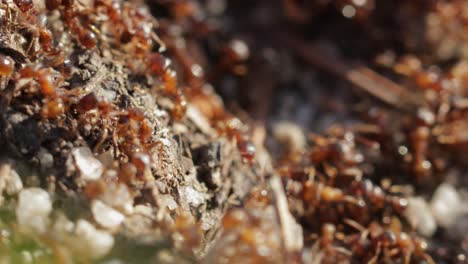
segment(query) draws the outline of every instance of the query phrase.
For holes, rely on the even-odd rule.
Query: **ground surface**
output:
[[[0,177],[0,263],[422,263],[464,263],[468,249],[466,154],[468,138],[467,97],[466,26],[468,5],[462,1],[300,1],[156,0],[140,1],[4,0],[0,5],[0,140],[1,144]]]

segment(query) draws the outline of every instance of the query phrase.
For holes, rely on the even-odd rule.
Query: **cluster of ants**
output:
[[[129,174],[141,176],[148,167],[151,159],[151,152],[155,149],[161,152],[162,144],[152,138],[154,132],[142,109],[134,108],[122,109],[114,103],[102,100],[86,87],[69,89],[65,84],[70,75],[71,61],[51,31],[46,27],[43,15],[38,15],[42,10],[37,10],[32,1],[17,0],[14,7],[6,4],[3,25],[5,31],[11,30],[15,27],[25,28],[32,34],[26,53],[31,59],[37,58],[43,62],[32,65],[15,64],[12,58],[5,54],[0,54],[0,72],[6,83],[27,83],[11,92],[15,100],[38,99],[39,115],[49,122],[65,123],[68,118],[78,119],[76,130],[86,139],[91,142],[95,151],[100,154],[110,143],[117,146],[114,152],[116,159],[130,162],[122,165],[122,178],[131,178]],[[81,48],[87,50],[110,47],[118,50],[126,60],[128,69],[135,74],[149,75],[155,80],[153,90],[173,99],[172,118],[176,121],[184,117],[187,106],[186,94],[200,94],[202,78],[197,82],[190,80],[199,76],[193,75],[181,81],[177,76],[173,62],[155,49],[165,50],[167,46],[171,53],[180,54],[175,56],[180,65],[184,68],[184,72],[192,72],[194,68],[186,51],[176,49],[177,38],[171,35],[168,25],[161,25],[147,12],[134,6],[130,3],[122,3],[118,1],[95,1],[93,6],[84,6],[81,2],[52,0],[45,3],[45,7],[48,12],[57,12],[61,15],[65,27]],[[255,149],[242,131],[236,118],[224,110],[223,106],[215,103],[217,109],[210,110],[217,113],[210,120],[215,126],[219,127],[218,132],[236,140],[245,161],[253,162]],[[213,95],[204,95],[203,99],[209,103],[218,99]],[[32,52],[35,41],[39,41],[39,51]],[[159,25],[163,42],[154,31]],[[98,138],[90,132],[90,127],[99,134]],[[184,83],[190,86],[183,89],[179,86]]]
[[[202,49],[197,41],[204,38],[208,38],[211,34],[218,34],[218,28],[207,20],[208,16],[200,3],[193,1],[169,1],[151,0],[147,3],[160,12],[167,12],[166,16],[159,18],[160,39],[164,42],[167,49],[174,59],[182,75],[185,93],[191,104],[195,105],[217,131],[219,135],[225,136],[236,142],[239,152],[246,163],[253,164],[255,157],[255,148],[249,137],[248,130],[237,117],[228,111],[218,96],[214,93],[210,84],[214,76],[206,76],[203,63],[207,63],[205,55],[206,51]],[[234,40],[216,44],[214,52],[218,53],[219,58],[215,62],[219,74],[235,71],[243,66],[248,58],[248,49],[244,43]]]
[[[437,247],[431,248],[431,238],[427,241],[417,235],[403,217],[408,202],[407,198],[415,194],[406,187],[413,185],[416,191],[433,189],[442,182],[450,169],[466,164],[460,152],[466,150],[466,139],[463,131],[466,125],[465,103],[466,63],[461,63],[452,67],[422,66],[429,63],[427,56],[422,56],[386,53],[370,63],[377,70],[372,70],[357,63],[345,63],[338,60],[328,64],[326,51],[314,50],[314,46],[304,41],[301,45],[285,45],[290,50],[284,51],[274,45],[268,46],[271,58],[273,49],[297,54],[300,60],[350,83],[372,96],[364,96],[355,109],[349,111],[358,116],[360,122],[331,128],[325,135],[310,135],[307,149],[302,153],[273,154],[281,157],[275,163],[277,173],[282,177],[290,208],[304,229],[305,244],[316,246],[325,252],[324,261],[328,263],[347,261],[358,263],[435,263],[438,259],[435,253]],[[285,34],[276,41],[288,43],[312,24],[318,24],[334,10],[344,17],[340,22],[350,19],[367,34],[369,46],[382,42],[397,43],[403,47],[410,47],[412,38],[406,36],[407,31],[392,32],[405,23],[418,23],[414,13],[422,15],[429,10],[443,10],[445,15],[456,13],[459,20],[461,2],[447,3],[443,1],[418,1],[393,3],[381,1],[331,1],[309,2],[283,0],[280,5],[288,19],[294,23],[290,34]],[[215,35],[217,30],[210,27],[212,20],[206,19],[198,1],[180,1],[169,3],[162,1],[152,1],[170,6],[169,10],[185,10],[184,16],[176,16],[183,28],[197,37],[207,31]],[[254,229],[259,220],[247,220],[241,221],[235,218],[241,214],[249,214],[248,210],[241,213],[237,211],[225,219],[227,233],[243,225],[247,229]],[[251,9],[259,11],[259,24],[272,22],[264,18],[270,15],[274,17],[277,12],[260,3]],[[256,39],[240,26],[239,30],[255,45],[262,46],[262,40]],[[382,7],[388,5],[402,11],[401,21],[395,18],[395,14]],[[239,1],[230,15],[236,18],[235,13],[250,4]],[[254,34],[262,35],[262,27],[252,22]],[[232,49],[229,54],[234,54],[233,58],[242,58],[241,54]],[[246,16],[247,23],[256,20],[241,12]],[[242,245],[241,240],[238,245],[240,257]],[[386,19],[379,19],[382,11]],[[393,27],[388,34],[384,29]],[[236,222],[234,229],[230,221]],[[245,244],[251,243],[246,237]],[[388,19],[393,22],[385,24]],[[211,64],[218,65],[216,60]]]
[[[326,136],[311,135],[311,148],[306,151],[305,158],[298,163],[288,164],[277,169],[283,180],[291,209],[303,226],[306,233],[305,242],[324,250],[323,263],[332,263],[349,259],[355,262],[378,263],[385,261],[400,263],[411,263],[417,259],[435,263],[425,251],[428,245],[424,240],[404,231],[401,217],[408,203],[396,186],[384,181],[382,187],[367,178],[361,166],[366,162],[365,148],[374,148],[356,134],[340,128],[335,128]]]
[[[95,155],[111,151],[115,163],[100,180],[72,183],[84,188],[84,193],[89,200],[106,195],[123,184],[131,186],[152,176],[152,167],[159,165],[164,155],[164,144],[157,139],[155,124],[150,121],[144,110],[129,102],[122,102],[129,95],[119,95],[115,101],[110,101],[97,95],[90,85],[70,86],[70,80],[76,77],[76,52],[101,52],[108,49],[124,63],[126,73],[136,76],[144,76],[150,85],[149,93],[171,99],[172,105],[168,105],[171,122],[181,122],[185,117],[189,100],[200,106],[211,113],[207,118],[220,136],[225,136],[237,144],[242,160],[248,164],[254,164],[255,148],[247,136],[245,128],[239,120],[227,111],[214,93],[206,93],[204,88],[207,84],[200,72],[201,67],[193,62],[187,50],[179,46],[182,36],[175,35],[169,23],[156,21],[147,10],[131,3],[114,0],[94,1],[90,7],[81,2],[70,0],[47,0],[42,7],[29,0],[17,0],[12,3],[1,4],[1,10],[5,15],[1,20],[1,34],[21,39],[21,47],[13,43],[6,43],[10,48],[0,49],[1,98],[7,99],[5,107],[17,109],[44,125],[58,127],[62,135],[72,140],[81,138],[85,140]],[[172,228],[174,233],[181,234],[185,246],[174,246],[192,252],[195,244],[200,242],[200,228],[180,215]],[[50,25],[48,19],[54,19],[53,23],[62,23],[65,32]],[[108,177],[110,171],[115,172],[117,177]],[[173,60],[163,54],[166,49]],[[22,153],[32,157],[38,153]],[[185,73],[182,77],[176,75],[178,71]],[[58,178],[59,186],[71,188],[62,184]]]
[[[97,0],[90,6],[71,0],[45,0],[45,7],[38,7],[30,0],[14,0],[15,5],[1,4],[3,15],[1,29],[4,34],[20,29],[25,32],[26,42],[16,54],[2,46],[0,53],[1,96],[8,99],[8,104],[36,117],[46,123],[52,123],[80,136],[90,143],[95,153],[101,153],[113,146],[115,159],[119,161],[118,181],[126,183],[147,177],[155,154],[163,155],[163,144],[156,139],[155,132],[143,109],[134,106],[122,107],[116,102],[106,102],[86,87],[69,87],[67,82],[72,75],[72,61],[69,50],[63,48],[60,37],[47,26],[47,17],[38,13],[56,14],[60,16],[73,44],[84,50],[99,52],[109,48],[126,63],[126,69],[134,75],[147,77],[155,93],[172,99],[171,118],[174,123],[183,119],[190,103],[196,106],[221,136],[225,136],[235,142],[244,161],[252,166],[255,162],[255,148],[238,118],[229,112],[208,84],[224,73],[244,77],[250,54],[245,43],[238,40],[220,41],[220,30],[207,17],[200,1],[184,1],[146,0],[156,14],[163,13],[156,21],[147,10],[135,7],[132,3],[115,0]],[[366,69],[350,72],[369,79],[349,78],[348,72],[330,69],[329,64],[321,67],[354,85],[360,86],[388,105],[377,107],[373,104],[357,110],[367,123],[346,127],[332,127],[326,135],[311,134],[308,139],[308,146],[302,153],[287,153],[276,161],[275,171],[281,178],[291,211],[304,229],[305,251],[318,248],[325,263],[348,261],[356,263],[415,263],[419,261],[435,263],[428,253],[428,243],[411,231],[402,216],[408,203],[406,190],[384,178],[392,173],[412,175],[411,180],[398,177],[397,182],[436,185],[452,163],[459,162],[457,153],[463,153],[466,145],[466,110],[468,106],[463,88],[468,70],[468,66],[462,63],[446,70],[435,67],[423,67],[423,62],[414,56],[403,56],[399,59],[385,53],[376,60],[380,71],[404,80],[405,89],[394,83],[382,82],[383,90],[370,90],[363,80],[375,79],[377,73]],[[269,203],[268,191],[262,189],[253,192],[253,197],[245,201],[247,208],[228,212],[221,223],[226,234],[234,234],[237,240],[232,252],[218,252],[222,259],[262,261],[275,257],[279,246],[275,230],[261,214]],[[365,24],[375,7],[375,1],[323,1],[319,4],[285,0],[280,2],[288,18],[299,24],[311,23],[315,8],[321,12],[332,3],[345,17],[356,19]],[[188,244],[197,244],[200,233],[181,217],[176,224]],[[197,41],[212,35],[209,41],[216,42],[215,59],[209,62]],[[104,190],[102,184],[89,184],[86,194],[91,197]],[[388,99],[393,91],[405,99],[399,105]],[[295,251],[290,262],[302,262],[301,253]],[[19,105],[25,103],[32,106],[22,109]],[[262,234],[266,241],[255,239]],[[35,64],[20,61],[40,61]],[[269,248],[268,256],[261,255]]]
[[[7,6],[5,11],[14,15],[11,21],[6,17],[4,22],[4,28],[6,35],[12,27],[23,27],[34,32],[29,47],[33,46],[35,41],[39,39],[40,49],[28,58],[32,60],[39,56],[53,58],[53,63],[41,58],[36,59],[39,63],[26,65],[19,63],[14,63],[12,59],[5,54],[1,55],[2,78],[7,80],[7,84],[24,84],[15,86],[13,91],[4,90],[12,94],[11,105],[21,102],[36,106],[30,114],[38,116],[46,122],[53,123],[71,132],[76,131],[87,140],[91,139],[92,135],[85,128],[99,129],[100,138],[93,141],[96,152],[102,152],[101,145],[106,142],[113,141],[118,147],[115,152],[116,156],[126,157],[134,166],[135,175],[142,172],[149,164],[148,152],[153,143],[151,139],[153,129],[148,122],[144,120],[144,112],[138,108],[120,109],[114,104],[97,98],[93,91],[81,87],[70,89],[65,83],[70,76],[71,63],[64,50],[60,50],[60,43],[54,43],[53,33],[43,25],[39,24],[40,17],[33,5],[32,1],[14,1],[17,7]],[[46,8],[51,11],[59,10],[64,19],[64,23],[70,34],[77,37],[77,41],[82,48],[91,50],[96,48],[98,41],[98,35],[93,31],[98,31],[92,18],[92,10],[78,11],[76,4],[72,1],[46,1]],[[135,34],[131,36],[141,36],[142,29],[127,28]],[[171,87],[173,80],[162,80],[162,86]],[[116,9],[109,9],[106,14],[111,17],[116,15]],[[136,25],[140,21],[131,21]],[[97,6],[105,3],[96,3]],[[27,53],[33,48],[28,48]]]
[[[414,186],[418,190],[432,189],[443,181],[451,168],[463,168],[465,161],[458,153],[466,150],[466,136],[464,132],[466,125],[466,63],[462,60],[439,66],[426,59],[421,59],[416,55],[404,55],[387,52],[375,58],[379,73],[366,69],[360,69],[359,63],[338,75],[344,80],[358,72],[363,75],[363,82],[351,78],[350,83],[368,92],[376,99],[386,103],[381,105],[367,101],[362,108],[356,110],[364,124],[354,124],[343,127],[339,126],[331,128],[326,136],[311,135],[309,147],[300,161],[281,160],[279,174],[283,176],[285,188],[289,194],[290,205],[307,232],[311,234],[310,238],[328,253],[330,263],[338,262],[337,255],[356,262],[381,263],[402,263],[435,262],[428,252],[438,261],[437,246],[431,249],[431,243],[411,233],[411,229],[401,228],[407,225],[402,217],[407,201],[404,197],[413,195],[405,192],[402,186],[391,184],[389,180]],[[307,51],[298,46],[306,61],[333,74],[333,67],[343,67],[342,63],[337,61],[331,68],[314,59],[319,53],[311,48]],[[449,3],[427,3],[426,9],[436,7],[435,12],[459,12],[460,2]],[[368,90],[365,82],[380,80]],[[393,103],[386,99],[393,95],[401,101]],[[453,261],[465,261],[463,256],[459,259],[447,257]],[[392,76],[396,82],[381,76]],[[385,87],[381,91],[378,86]]]

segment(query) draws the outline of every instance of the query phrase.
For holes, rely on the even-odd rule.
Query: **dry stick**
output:
[[[396,83],[368,68],[359,64],[353,65],[347,63],[329,54],[317,45],[313,44],[308,44],[287,34],[282,34],[280,38],[281,42],[294,51],[298,55],[307,62],[352,84],[384,102],[400,109],[413,111],[422,104],[416,97],[416,96]]]
[[[273,175],[270,179],[270,185],[272,192],[273,201],[275,204],[276,213],[280,223],[282,236],[282,240],[283,246],[286,252],[300,252],[303,248],[303,237],[302,230],[299,226],[295,221],[289,210],[288,205],[287,199],[280,179],[278,175]]]

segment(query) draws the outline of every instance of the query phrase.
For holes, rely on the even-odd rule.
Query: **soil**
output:
[[[463,205],[467,198],[466,161],[466,85],[467,75],[464,32],[464,1],[395,1],[295,1],[161,0],[131,1],[5,0],[0,5],[0,145],[0,192],[3,196],[0,215],[0,263],[15,263],[355,263],[464,263],[468,250],[467,226],[467,209]],[[440,36],[444,29],[450,42]]]

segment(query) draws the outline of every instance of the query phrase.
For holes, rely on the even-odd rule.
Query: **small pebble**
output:
[[[5,190],[7,194],[11,196],[16,194],[23,189],[23,184],[21,179],[16,170],[12,169],[8,178],[6,181]]]
[[[195,208],[201,205],[205,200],[203,194],[192,187],[190,186],[183,186],[179,188],[179,194],[181,198],[181,200],[186,201],[188,201],[188,205],[193,207]]]
[[[9,195],[14,195],[18,193],[22,188],[23,190],[23,184],[21,179],[17,172],[13,167],[11,163],[7,161],[0,165],[0,193],[4,191]]]
[[[111,184],[101,196],[100,198],[103,202],[109,206],[117,209],[122,212],[126,214],[131,214],[133,211],[133,198],[129,190],[126,185],[122,184]]]
[[[83,250],[82,254],[87,254],[94,259],[98,259],[104,256],[109,253],[112,248],[114,244],[114,239],[112,235],[107,232],[101,230],[97,230],[92,224],[85,220],[81,219],[77,221],[76,226],[75,233],[77,237],[76,245],[82,247],[79,249]]]
[[[52,202],[49,195],[45,190],[38,188],[30,188],[24,189],[19,193],[18,204],[16,211],[17,220],[20,225],[25,226],[31,228],[40,233],[45,232],[49,221],[48,217],[52,210]]]
[[[431,209],[427,203],[423,198],[419,197],[413,197],[408,199],[408,205],[406,209],[404,214],[410,224],[422,235],[429,237],[433,235],[436,230],[437,226],[434,217],[431,212]]]
[[[276,123],[273,127],[273,135],[275,138],[277,140],[285,146],[292,152],[297,152],[301,151],[305,148],[306,144],[306,139],[304,134],[301,128],[296,124],[289,122],[284,121]]]
[[[82,178],[85,180],[96,180],[100,178],[104,170],[103,166],[99,160],[94,157],[91,151],[88,147],[80,147],[72,150],[72,154],[74,158],[76,166],[78,169]]]
[[[458,217],[462,212],[462,201],[458,193],[453,186],[444,183],[439,186],[435,192],[432,198],[430,205],[432,213],[439,226],[446,228],[451,226]]]
[[[119,227],[121,225],[125,218],[124,218],[123,214],[103,203],[102,201],[98,200],[93,200],[91,206],[91,210],[93,214],[95,220],[98,224],[107,229],[115,229]]]
[[[161,195],[159,201],[160,199],[161,207],[166,207],[170,210],[172,211],[176,209],[178,207],[177,203],[171,195]]]
[[[38,160],[39,158],[40,165],[42,169],[45,169],[53,167],[54,163],[54,159],[51,153],[44,148],[40,148],[39,152],[37,154]]]

